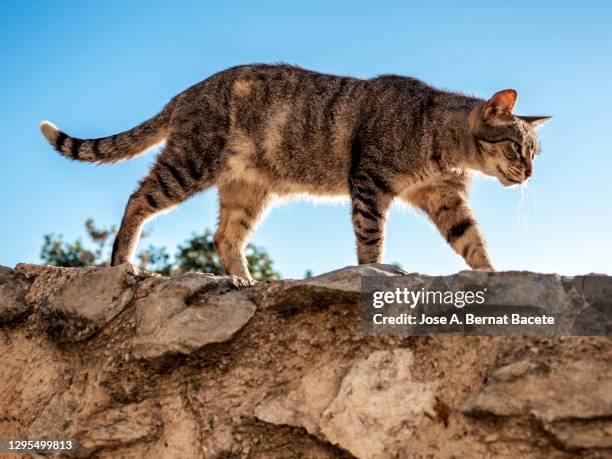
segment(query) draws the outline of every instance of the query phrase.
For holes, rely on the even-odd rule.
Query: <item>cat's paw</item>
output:
[[[476,270],[478,270],[490,272],[494,272],[496,271],[489,260],[488,261],[488,257],[479,257],[482,259],[473,261],[470,264],[471,269]]]
[[[486,265],[484,265],[471,268],[474,270],[477,270],[491,272],[496,272],[495,268],[492,265],[488,264]]]

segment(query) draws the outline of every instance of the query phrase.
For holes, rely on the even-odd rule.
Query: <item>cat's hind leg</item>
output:
[[[220,211],[219,226],[214,238],[215,245],[219,253],[220,258],[227,273],[252,280],[248,267],[245,252],[249,237],[269,204],[271,195],[264,187],[238,180],[231,180],[218,183],[219,191]]]
[[[187,155],[170,140],[163,151],[158,155],[157,160],[146,177],[141,181],[139,187],[129,198],[119,230],[114,242],[111,261],[112,266],[130,261],[137,245],[142,228],[145,222],[161,212],[171,209],[192,196],[210,186],[214,183],[214,177],[210,169],[194,156]]]

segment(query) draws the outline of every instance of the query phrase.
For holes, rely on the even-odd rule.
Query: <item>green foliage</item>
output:
[[[83,247],[81,240],[79,239],[72,243],[65,243],[61,235],[57,236],[51,233],[44,235],[44,242],[41,251],[41,258],[46,264],[65,267],[103,266],[109,264],[108,260],[105,256],[105,246],[109,239],[116,234],[116,229],[114,226],[107,229],[102,229],[96,228],[93,219],[88,218],[85,224],[86,231],[94,246],[93,250]]]
[[[170,261],[170,257],[165,247],[157,247],[150,245],[147,248],[142,250],[137,256],[139,263],[138,265],[139,269],[158,273],[167,276],[173,275],[173,266]]]
[[[77,267],[81,267],[94,265],[96,261],[95,256],[93,252],[84,248],[81,243],[80,239],[72,243],[64,243],[61,236],[55,238],[53,234],[45,234],[44,241],[41,251],[41,258],[47,264],[58,266]]]
[[[206,229],[202,234],[193,234],[191,238],[185,244],[178,247],[176,258],[176,268],[182,272],[195,271],[216,274],[223,274],[224,271],[213,241],[213,234],[210,230]],[[261,280],[279,279],[280,275],[273,268],[273,262],[266,251],[249,243],[246,248],[246,257],[249,270],[254,279]]]
[[[213,235],[211,231],[207,229],[203,233],[199,234],[193,233],[191,238],[182,245],[178,245],[176,258],[177,262],[177,268],[182,272],[188,272],[192,271],[216,274],[223,274],[224,271],[217,252],[214,246]]]
[[[265,250],[257,247],[249,243],[246,248],[246,252],[247,264],[250,272],[254,279],[259,280],[265,280],[280,279],[280,274],[273,269],[273,262]]]
[[[223,274],[224,270],[213,242],[213,233],[207,229],[199,234],[194,233],[191,238],[177,248],[177,252],[173,261],[165,247],[156,247],[151,245],[139,252],[137,256],[139,268],[145,270],[167,275],[193,271],[217,274]],[[107,249],[107,244],[116,233],[116,228],[112,227],[105,229],[96,227],[93,219],[89,218],[85,224],[86,232],[93,245],[92,249],[85,248],[79,238],[73,243],[65,243],[61,235],[48,234],[44,236],[44,242],[41,252],[41,259],[47,264],[66,267],[101,266],[109,264],[110,255]],[[253,277],[258,280],[278,279],[281,275],[274,270],[272,260],[265,250],[249,244],[246,249],[246,256],[249,269]]]

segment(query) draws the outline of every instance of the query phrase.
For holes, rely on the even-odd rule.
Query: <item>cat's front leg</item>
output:
[[[463,257],[467,264],[473,269],[480,269],[494,272],[488,253],[485,241],[471,209],[466,200],[464,190],[455,188],[447,184],[441,184],[424,187],[403,197],[407,199],[410,203],[424,211],[436,226],[442,235],[456,252]]]

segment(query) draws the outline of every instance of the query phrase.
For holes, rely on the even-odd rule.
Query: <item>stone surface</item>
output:
[[[585,359],[584,360],[547,364],[533,360],[523,360],[502,367],[492,372],[487,383],[481,391],[468,399],[463,408],[465,413],[478,416],[483,414],[504,417],[524,417],[537,420],[543,427],[561,443],[569,448],[612,447],[612,389],[610,385],[612,378],[612,360]]]
[[[588,306],[581,310],[575,321],[573,332],[578,335],[589,335],[612,336],[612,277],[603,275],[590,275],[588,276],[576,276],[573,283],[578,292],[583,296]]]
[[[138,442],[145,442],[156,439],[160,435],[163,425],[158,404],[152,400],[146,400],[139,403],[128,404],[114,408],[108,407],[100,408],[98,411],[81,407],[78,399],[68,400],[62,398],[52,400],[49,406],[33,424],[30,428],[28,434],[28,438],[39,438],[46,437],[74,439],[77,445],[77,455],[86,457],[100,450],[107,449],[112,449]]]
[[[59,341],[79,341],[89,338],[121,313],[133,297],[138,274],[130,264],[124,264],[119,266],[94,269],[88,268],[73,268],[65,282],[58,282],[59,287],[44,285],[40,282],[48,271],[60,269],[46,267],[42,275],[33,273],[32,266],[28,267],[28,274],[36,276],[31,294],[36,295],[35,290],[41,290],[47,292],[46,296],[37,295],[38,302],[44,298],[40,307],[40,312],[44,319],[44,323],[50,336]],[[51,277],[57,276],[57,270]]]
[[[62,354],[44,335],[33,337],[23,333],[15,334],[0,332],[0,397],[0,426],[7,420],[14,420],[13,428],[23,429],[35,420],[38,415],[55,395],[64,389],[69,366]]]
[[[296,389],[284,396],[265,401],[256,408],[254,416],[265,422],[303,427],[310,433],[339,446],[358,457],[393,457],[398,454],[407,454],[407,441],[414,433],[425,415],[435,416],[433,387],[414,381],[410,368],[413,362],[412,352],[403,348],[390,351],[377,351],[362,359],[355,361],[346,373],[336,361],[322,368],[315,368],[304,377]]]
[[[361,278],[365,276],[401,276],[407,273],[391,265],[373,264],[367,265],[351,266],[300,281],[285,282],[280,289],[274,292],[274,296],[271,300],[271,304],[276,307],[320,307],[333,303],[358,302],[361,294]]]
[[[24,276],[14,270],[0,266],[0,326],[17,322],[26,318],[32,308],[26,303],[25,296],[29,286],[25,280]]]
[[[31,282],[31,286],[26,295],[26,301],[30,304],[41,304],[55,292],[74,279],[87,273],[95,271],[97,268],[61,268],[45,265],[23,264],[17,264],[15,270],[21,274]]]
[[[398,336],[410,336],[453,332],[461,335],[496,336],[503,332],[510,336],[605,336],[612,331],[612,303],[608,296],[612,290],[612,279],[606,276],[594,276],[565,277],[558,275],[513,271],[492,273],[481,271],[463,271],[457,274],[448,276],[431,276],[412,274],[401,277],[388,276],[382,280],[376,279],[376,286],[365,282],[365,290],[380,290],[382,284],[386,290],[395,290],[398,286],[414,291],[437,292],[482,292],[486,301],[482,304],[463,304],[459,310],[455,305],[437,301],[418,304],[413,310],[416,314],[445,315],[457,314],[462,320],[460,324],[421,327],[418,323],[410,326],[403,324],[392,326],[376,327],[368,318],[369,328],[365,331],[372,336],[392,333]],[[528,327],[517,324],[500,329],[497,325],[481,324],[464,324],[463,313],[519,314],[538,316],[545,313],[555,317],[554,326]],[[405,305],[399,303],[384,306],[386,315],[398,315],[404,312]],[[371,309],[370,314],[381,312]]]
[[[68,269],[21,264],[14,270],[0,268],[0,358],[0,437],[73,436],[79,445],[74,457],[116,458],[173,457],[331,458],[572,457],[598,458],[612,455],[611,341],[607,336],[549,337],[484,337],[478,336],[382,337],[365,336],[361,321],[360,285],[364,276],[379,275],[389,279],[401,278],[406,285],[436,288],[489,288],[495,305],[574,307],[582,331],[592,332],[590,321],[597,320],[601,334],[609,330],[610,278],[606,276],[567,277],[516,272],[510,273],[463,272],[452,276],[437,277],[409,274],[385,265],[350,267],[302,281],[274,281],[252,285],[234,277],[191,274],[170,278],[140,273],[130,267]]]
[[[434,385],[415,382],[410,369],[413,357],[411,351],[403,349],[397,349],[392,351],[377,351],[366,358],[355,363],[343,380],[338,394],[324,412],[321,427],[322,432],[328,440],[349,451],[357,457],[370,458],[395,457],[409,454],[410,439],[418,428],[425,415],[434,416]]]
[[[136,301],[136,333],[134,339],[134,355],[140,358],[152,358],[177,353],[188,354],[197,350],[208,344],[227,341],[246,324],[255,312],[256,306],[238,288],[248,285],[235,278],[219,278],[215,276],[195,273],[191,273],[180,277],[166,280],[152,279],[147,282],[154,284],[146,295]]]
[[[365,265],[351,266],[299,281],[300,285],[304,285],[328,289],[332,291],[342,291],[354,293],[361,293],[361,278],[365,276],[399,276],[406,275],[406,272],[392,265],[374,264],[367,264]]]
[[[298,382],[297,386],[288,393],[280,397],[276,396],[265,401],[258,405],[254,413],[257,418],[268,423],[289,425],[303,428],[310,433],[324,438],[321,431],[322,414],[330,405],[338,393],[345,371],[342,362],[329,362],[324,365],[315,367],[310,371]]]
[[[197,418],[190,411],[188,405],[182,397],[178,396],[170,396],[172,397],[163,398],[160,403],[161,414],[160,418],[163,425],[163,431],[156,441],[149,446],[146,457],[156,457],[160,459],[169,459],[199,457],[201,448],[200,441],[200,431]]]

